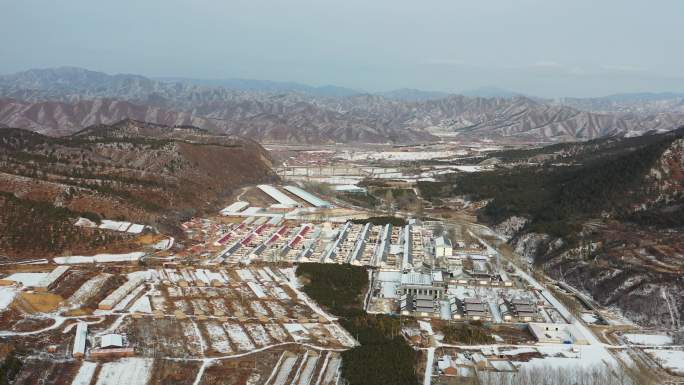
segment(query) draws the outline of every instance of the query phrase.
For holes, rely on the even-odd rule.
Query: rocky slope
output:
[[[179,218],[187,217],[199,211],[212,209],[237,188],[243,185],[276,180],[269,155],[259,144],[251,140],[215,135],[190,127],[176,128],[128,120],[109,126],[95,126],[68,137],[52,138],[21,129],[7,128],[0,129],[0,192],[4,193],[3,207],[0,211],[0,226],[5,227],[3,241],[0,245],[0,253],[11,255],[21,252],[32,252],[37,245],[42,252],[54,253],[70,247],[65,239],[52,245],[41,242],[29,242],[40,233],[22,231],[26,226],[16,226],[16,209],[25,214],[23,224],[31,224],[41,216],[55,219],[42,235],[59,233],[74,216],[87,212],[104,218],[129,220],[152,225],[174,227]]]
[[[506,167],[486,172],[455,175],[440,181],[419,185],[421,192],[436,192],[438,198],[459,196],[472,201],[487,202],[479,212],[480,219],[492,225],[498,233],[506,237],[515,251],[551,277],[565,282],[590,295],[601,305],[620,309],[629,319],[650,326],[679,328],[684,314],[684,220],[684,127],[668,133],[629,138],[609,138],[580,143],[561,144],[535,149],[504,151],[495,154]]]
[[[381,95],[338,93],[325,94],[295,91],[282,93],[232,89],[189,82],[158,81],[135,75],[111,75],[75,68],[41,69],[0,77],[0,123],[56,135],[72,132],[91,124],[115,122],[125,117],[163,124],[191,124],[217,132],[246,136],[257,140],[299,143],[370,142],[391,142],[400,143],[437,140],[435,135],[473,139],[545,142],[584,140],[619,134],[639,135],[645,132],[663,130],[684,123],[684,112],[661,111],[656,114],[586,112],[566,105],[547,103],[520,96],[483,98],[404,90]]]
[[[641,186],[646,193],[634,198],[619,216],[608,211],[598,212],[582,220],[582,228],[577,232],[562,236],[546,234],[523,229],[511,240],[518,253],[536,262],[551,276],[564,281],[589,294],[603,306],[618,308],[623,314],[633,321],[649,326],[681,328],[684,315],[684,281],[680,280],[684,273],[684,140],[680,137],[669,142],[641,178]],[[502,228],[510,229],[510,220]]]

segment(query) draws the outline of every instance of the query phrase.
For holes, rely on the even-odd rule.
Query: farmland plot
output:
[[[189,337],[193,335],[194,331],[190,332],[193,324],[189,321],[181,321],[171,318],[153,319],[148,317],[138,319],[132,318],[132,323],[128,328],[127,335],[130,341],[142,355],[153,356],[183,357],[196,356],[201,350],[198,343]]]
[[[239,277],[244,281],[256,281],[256,279],[250,270],[246,269],[239,269],[236,271]]]
[[[181,299],[174,301],[174,303],[175,309],[180,310],[185,313],[187,314],[191,312],[190,306],[188,304],[185,300]]]
[[[152,372],[153,374],[149,384],[170,385],[192,385],[201,364],[198,362],[194,362],[180,361],[160,359],[155,361]]]
[[[202,336],[199,334],[195,324],[192,323],[192,321],[181,321],[180,324],[181,328],[183,331],[183,336],[185,339],[185,345],[191,355],[198,356],[202,356]]]
[[[272,343],[272,341],[268,334],[264,328],[261,324],[244,324],[245,327],[249,333],[255,343],[258,347],[263,347],[268,345]]]
[[[231,313],[230,312],[223,299],[224,298],[213,298],[209,301],[212,307],[213,307],[214,313],[218,312],[222,312],[222,313],[227,315]]]
[[[202,313],[211,313],[211,309],[207,300],[203,299],[193,299],[191,300],[193,309],[195,313],[201,312]]]
[[[153,296],[151,297],[152,307],[154,310],[158,310],[162,312],[166,312],[165,299],[164,297],[160,296]]]
[[[341,359],[338,355],[329,360],[321,385],[332,385],[336,384],[336,380],[339,368],[341,363]]]
[[[118,385],[122,384],[133,385],[145,385],[151,376],[151,371],[153,363],[153,359],[145,358],[130,357],[123,358],[118,361],[110,362],[103,364],[97,380],[96,385]]]
[[[250,308],[254,311],[255,315],[269,317],[270,315],[269,313],[262,303],[258,301],[254,301],[250,303]]]
[[[285,385],[287,380],[291,373],[294,366],[298,359],[298,356],[292,355],[285,358],[278,369],[278,372],[272,385]]]
[[[43,383],[47,384],[64,383],[68,384],[75,375],[80,365],[78,362],[58,362],[30,359],[22,362],[24,367],[20,370],[12,384],[21,385],[31,385]]]
[[[319,356],[315,354],[308,355],[308,357],[300,373],[299,379],[296,385],[309,385],[311,382],[317,362],[318,362]]]
[[[231,340],[237,346],[240,351],[249,351],[255,349],[254,345],[244,330],[239,324],[231,323],[224,323],[223,326]]]
[[[237,301],[233,301],[230,305],[234,309],[234,313],[238,316],[242,315],[243,316],[249,316],[250,314],[244,306]]]
[[[98,294],[105,283],[112,275],[103,273],[96,276],[88,280],[69,297],[68,303],[73,306],[80,306],[86,303],[98,295]]]
[[[172,286],[168,286],[166,289],[169,297],[171,298],[175,298],[182,297],[183,294],[180,288],[178,287]]]
[[[280,303],[276,302],[268,301],[270,302],[266,302],[266,304],[276,318],[279,318],[288,317],[288,313],[287,311]]]
[[[84,361],[86,362],[83,362],[76,375],[70,385],[90,385],[90,384],[95,373],[97,367],[97,363]]]
[[[289,336],[288,335],[285,331],[280,324],[274,323],[272,324],[266,324],[264,325],[267,330],[272,337],[279,342],[285,342],[289,340]]]
[[[233,352],[233,350],[224,330],[220,325],[214,322],[208,322],[204,323],[210,342],[212,349],[222,354],[229,354]]]

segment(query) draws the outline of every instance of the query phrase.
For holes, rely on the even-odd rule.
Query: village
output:
[[[545,366],[580,369],[600,363],[608,368],[646,364],[657,367],[674,380],[682,373],[681,361],[684,351],[673,335],[656,331],[641,332],[634,326],[589,307],[572,311],[559,296],[574,296],[557,284],[532,275],[527,268],[501,255],[492,239],[493,233],[484,226],[448,223],[436,219],[422,220],[409,216],[383,221],[373,220],[371,212],[310,192],[290,181],[282,185],[257,185],[242,189],[234,201],[212,216],[194,218],[182,224],[185,238],[182,242],[140,225],[110,221],[103,224],[107,230],[154,234],[145,249],[131,253],[60,257],[0,266],[0,337],[30,348],[31,363],[37,370],[17,379],[18,383],[100,384],[206,383],[331,385],[340,383],[341,353],[359,344],[336,319],[302,291],[294,270],[299,263],[350,264],[367,268],[370,281],[364,304],[367,313],[391,315],[402,320],[402,335],[421,356],[420,374],[426,384],[452,384],[481,375],[514,376],[532,367]],[[452,343],[446,330],[464,322],[486,326],[492,342]],[[75,226],[103,226],[81,218]]]

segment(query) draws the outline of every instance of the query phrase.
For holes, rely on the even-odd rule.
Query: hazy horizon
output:
[[[383,92],[402,88],[457,93],[489,86],[538,97],[589,97],[631,92],[684,92],[683,51],[684,36],[672,32],[684,8],[684,3],[673,0],[660,1],[658,7],[634,0],[593,2],[581,0],[570,3],[536,0],[471,2],[433,1],[430,6],[404,1],[377,1],[370,3],[354,0],[334,5],[309,0],[273,3],[258,0],[246,3],[206,0],[194,2],[149,0],[144,2],[124,1],[96,4],[82,0],[56,3],[28,0],[0,5],[0,19],[8,32],[0,36],[0,73],[7,74],[37,68],[72,66],[113,74],[130,73],[154,78],[249,79],[300,83],[315,86],[332,85],[372,92]]]

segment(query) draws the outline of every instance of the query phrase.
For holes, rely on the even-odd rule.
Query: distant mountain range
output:
[[[37,131],[49,135],[65,135],[94,124],[109,124],[128,118],[168,125],[192,125],[215,132],[246,136],[263,142],[322,143],[388,142],[401,143],[433,141],[443,137],[477,140],[550,142],[583,140],[612,135],[637,135],[652,131],[667,131],[684,123],[684,110],[676,98],[651,101],[636,98],[566,99],[554,102],[522,96],[495,88],[470,91],[471,95],[497,95],[493,97],[455,95],[445,93],[408,89],[372,94],[336,86],[313,87],[295,83],[237,79],[222,80],[152,79],[137,75],[112,75],[71,67],[33,70],[0,77],[0,124]],[[649,106],[654,103],[663,107],[658,110],[644,107],[645,111],[637,111],[636,105]]]

